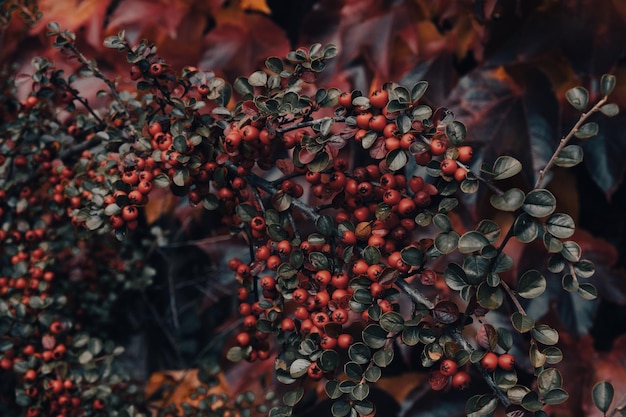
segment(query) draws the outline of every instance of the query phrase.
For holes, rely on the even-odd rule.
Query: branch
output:
[[[434,308],[434,304],[423,294],[417,289],[412,286],[401,277],[398,277],[395,283],[398,287],[404,291],[415,303],[420,303],[424,305],[431,310]]]
[[[609,96],[605,96],[600,100],[586,113],[582,113],[579,119],[566,136],[562,138],[557,148],[551,158],[543,169],[539,171],[539,176],[535,184],[534,189],[537,189],[541,187],[545,177],[554,164],[556,159],[562,150],[588,118],[590,116],[600,110],[600,107],[605,104]]]
[[[316,119],[302,122],[292,125],[281,128],[276,130],[276,134],[282,134],[290,131],[312,126],[326,119],[332,119],[336,122],[345,122],[346,118],[342,116],[332,118],[328,117],[320,119]]]

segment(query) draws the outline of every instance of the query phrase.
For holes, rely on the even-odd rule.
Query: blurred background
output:
[[[77,63],[61,59],[45,34],[47,22],[55,21],[77,34],[79,49],[88,57],[96,59],[104,72],[130,90],[129,65],[122,55],[101,45],[104,39],[123,30],[132,45],[144,37],[155,43],[166,62],[179,70],[188,65],[213,71],[231,82],[260,68],[268,56],[283,56],[291,49],[316,43],[336,43],[340,52],[316,81],[317,86],[370,91],[391,80],[408,86],[422,79],[430,83],[423,101],[434,108],[447,107],[468,127],[468,142],[476,148],[475,169],[504,153],[521,160],[526,171],[502,185],[530,190],[540,167],[544,166],[561,138],[575,124],[580,114],[564,100],[565,91],[580,84],[589,91],[591,104],[599,98],[599,79],[605,72],[616,75],[618,84],[611,98],[623,112],[612,118],[592,116],[601,128],[597,136],[577,143],[585,149],[584,163],[570,170],[556,168],[547,187],[557,196],[558,211],[570,214],[579,226],[574,238],[597,267],[593,281],[601,293],[596,302],[585,302],[561,290],[559,281],[527,306],[528,311],[559,329],[566,358],[561,367],[571,400],[553,410],[563,416],[588,416],[586,394],[597,379],[611,379],[618,392],[626,392],[626,189],[623,181],[626,165],[626,0],[232,0],[65,0],[1,1],[0,66],[21,73],[31,74],[30,63],[34,56],[52,57],[59,67],[75,70]],[[232,275],[223,260],[246,251],[219,226],[220,220],[164,194],[147,209],[149,225],[171,232],[168,245],[160,245],[149,260],[159,273],[149,290],[123,298],[112,326],[121,319],[130,325],[133,335],[117,332],[120,342],[125,344],[137,379],[159,381],[181,376],[164,370],[194,368],[198,357],[219,355],[236,316]],[[445,404],[423,387],[426,376],[410,353],[395,367],[388,369],[380,384],[379,401],[391,415],[414,416],[464,415],[465,396],[447,397]],[[228,366],[224,390],[261,389],[263,376],[274,364]],[[501,225],[513,220],[491,210],[486,193],[464,200],[462,218],[469,223],[496,216]],[[535,264],[544,256],[541,245],[509,245],[520,270]],[[80,80],[81,90],[95,92],[101,87],[91,79]],[[22,5],[20,18],[5,19],[11,6]],[[180,308],[175,318],[167,307],[173,297]]]

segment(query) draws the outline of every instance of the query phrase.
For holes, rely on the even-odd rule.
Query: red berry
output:
[[[458,165],[456,161],[452,159],[446,158],[441,161],[440,166],[443,175],[449,176],[454,175],[458,167]]]
[[[513,355],[508,353],[505,353],[498,358],[498,366],[502,369],[508,371],[513,370],[515,363],[515,359]]]
[[[387,91],[378,89],[372,92],[369,98],[372,106],[378,108],[382,108],[386,106],[388,101],[388,96],[389,98]]]
[[[482,367],[488,372],[494,372],[498,365],[498,357],[495,353],[491,352],[489,352],[485,354],[485,355],[481,360],[480,362]]]
[[[446,359],[441,363],[440,368],[440,370],[443,375],[448,377],[453,375],[457,373],[458,367],[457,363],[454,360],[450,359]]]
[[[471,382],[471,378],[469,374],[465,371],[461,371],[457,373],[452,377],[452,384],[455,388],[460,390],[464,390],[468,388]]]

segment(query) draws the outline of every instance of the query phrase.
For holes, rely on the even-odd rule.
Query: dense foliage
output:
[[[575,227],[577,221],[603,232],[572,192],[574,179],[616,197],[623,172],[620,88],[611,72],[620,73],[619,49],[603,41],[598,22],[614,12],[606,27],[618,27],[624,14],[618,2],[594,7],[585,21],[575,20],[576,7],[538,3],[511,9],[499,2],[401,3],[392,7],[374,2],[301,3],[295,23],[278,12],[295,6],[277,2],[177,3],[153,35],[160,45],[139,38],[154,29],[150,20],[134,21],[123,13],[125,2],[98,2],[96,14],[86,4],[70,17],[44,1],[6,1],[2,2],[4,57],[15,62],[2,68],[0,147],[0,406],[3,415],[56,416],[103,415],[305,415],[316,413],[355,415],[487,415],[617,415],[625,404],[612,398],[624,392],[622,337],[616,340],[612,351],[594,359],[593,352],[612,338],[584,336],[591,331],[619,334],[619,327],[593,325],[603,306],[624,305],[623,273],[613,268],[618,256],[613,246]],[[556,17],[561,27],[575,27],[597,46],[590,56],[560,38],[546,46],[541,21]],[[177,50],[172,31],[188,41],[201,16],[211,16],[203,51]],[[26,65],[14,39],[31,42],[39,54]],[[75,33],[90,18],[107,27],[105,39],[97,32]],[[23,30],[44,34],[57,53],[45,52]],[[288,43],[331,40],[337,42],[290,49]],[[44,24],[39,8],[46,8],[59,23]],[[524,29],[522,39],[511,33],[511,22]],[[287,39],[266,28],[282,24]]]

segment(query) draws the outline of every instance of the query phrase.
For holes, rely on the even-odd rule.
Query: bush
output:
[[[580,141],[598,134],[597,114],[616,116],[619,106],[608,101],[617,81],[611,74],[598,78],[598,94],[579,86],[568,89],[563,95],[580,116],[540,167],[526,166],[512,154],[491,155],[473,142],[471,130],[449,110],[424,101],[428,82],[385,83],[371,93],[318,87],[315,83],[338,53],[337,46],[317,44],[265,59],[265,68],[235,79],[232,86],[214,73],[189,66],[179,70],[168,64],[147,40],[132,46],[123,32],[105,39],[104,45],[126,57],[132,88],[123,88],[80,51],[75,34],[52,22],[47,29],[55,47],[82,65],[79,72],[68,75],[47,58],[33,59],[32,91],[24,101],[17,98],[17,77],[8,71],[2,75],[1,181],[0,372],[6,386],[0,408],[5,415],[49,416],[110,415],[301,415],[323,388],[332,416],[384,414],[386,402],[376,400],[383,379],[406,357],[421,387],[453,405],[460,401],[468,416],[490,416],[500,408],[510,415],[544,415],[570,399],[558,366],[567,352],[558,347],[561,325],[545,314],[545,294],[563,291],[576,296],[573,306],[599,296],[590,279],[596,269],[576,241],[574,217],[558,210],[556,194],[545,187],[554,167],[573,168],[584,159]],[[201,240],[209,233],[230,234],[244,245],[207,249],[227,256],[229,275],[215,274],[207,291],[199,282],[177,280],[176,274],[202,275],[211,267],[191,250],[176,255],[179,267],[163,264],[154,253],[181,247],[180,234]],[[149,381],[128,371],[141,354],[125,353],[122,344],[132,347],[133,321],[147,323],[136,316],[149,315],[159,328],[160,352],[184,372],[155,372]],[[267,393],[260,389],[237,391],[228,371],[247,372],[271,368],[277,381]],[[591,393],[595,406],[607,416],[622,412],[610,382],[598,382]],[[191,304],[199,291],[208,292],[207,315],[191,313],[174,294],[183,285],[191,286]],[[75,85],[80,77],[95,77],[105,88],[96,94],[107,102],[95,108]],[[479,194],[491,204],[491,217],[477,217],[472,209]],[[163,215],[174,197],[192,207],[174,218]],[[532,247],[537,259],[521,259],[508,250],[513,243]],[[228,298],[236,284],[237,320],[230,318]],[[221,360],[224,355],[230,362],[254,362],[256,367],[235,367]],[[160,286],[166,287],[168,296],[157,300]],[[128,320],[130,329],[115,323]]]

